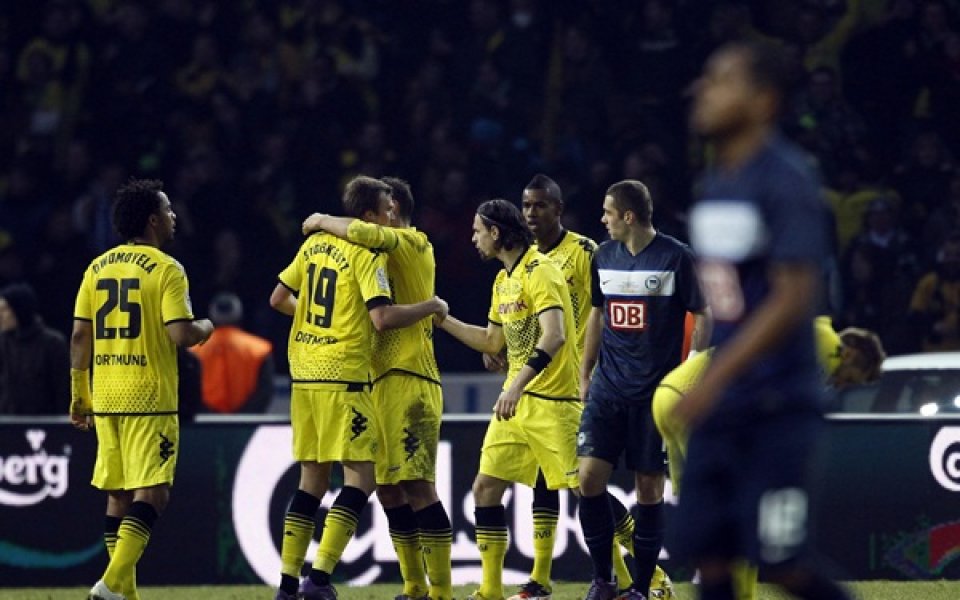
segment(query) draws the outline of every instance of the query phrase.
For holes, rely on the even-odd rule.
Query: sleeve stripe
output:
[[[392,300],[387,296],[378,296],[370,299],[365,303],[368,311],[381,306],[388,306],[393,304]]]
[[[195,319],[192,317],[184,317],[182,318],[172,319],[164,322],[165,325],[168,325],[181,322],[193,322]]]
[[[294,289],[283,281],[283,280],[278,278],[278,282],[289,291],[296,297],[298,296],[299,290]]]
[[[77,316],[75,314],[74,319],[74,320],[86,322],[91,322],[94,320],[90,318]]]
[[[553,310],[558,310],[563,311],[563,306],[561,305],[555,305],[544,308],[536,313],[536,317],[548,311]]]
[[[504,325],[500,322],[498,322],[491,319],[490,321],[489,319],[489,323],[499,327],[501,327]]]

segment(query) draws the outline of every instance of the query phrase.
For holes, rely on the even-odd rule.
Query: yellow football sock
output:
[[[740,559],[734,562],[731,569],[731,573],[735,594],[736,600],[757,600],[758,576],[758,567],[745,560]]]
[[[315,519],[295,512],[287,512],[284,519],[283,536],[281,548],[281,573],[299,580],[306,553],[315,530]]]
[[[550,508],[534,507],[533,512],[533,546],[534,562],[530,578],[545,587],[550,588],[551,584],[551,575],[555,536],[558,520],[558,512]]]
[[[390,535],[399,563],[401,574],[404,583],[402,594],[413,598],[420,598],[426,595],[428,590],[422,552],[420,544],[420,536],[417,530],[410,532],[400,532],[391,530]]]
[[[476,524],[476,541],[481,556],[482,580],[478,593],[487,600],[502,600],[504,596],[502,581],[503,563],[509,545],[508,532],[506,525],[505,508],[501,505],[489,507],[479,507],[475,508]]]
[[[331,574],[339,561],[345,548],[355,533],[359,518],[357,513],[343,506],[335,505],[330,508],[326,517],[320,544],[313,565],[313,569]]]
[[[612,555],[612,559],[614,574],[616,578],[618,590],[623,590],[629,588],[633,582],[632,576],[626,564],[622,550],[616,540],[613,545]]]
[[[451,566],[452,531],[448,515],[439,501],[415,513],[419,527],[423,558],[429,580],[429,595],[432,600],[452,600],[453,596]]]
[[[116,544],[112,553],[110,562],[103,576],[103,580],[111,590],[121,590],[135,593],[135,567],[149,541],[151,534],[151,526],[145,522],[132,515],[128,515],[123,520],[118,531]]]
[[[453,600],[451,564],[452,531],[448,530],[435,532],[421,531],[422,550],[430,585],[429,594],[431,600]]]

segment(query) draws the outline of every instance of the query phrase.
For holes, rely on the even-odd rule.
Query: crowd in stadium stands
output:
[[[711,159],[711,148],[687,133],[687,91],[705,55],[728,39],[759,38],[781,43],[789,50],[800,82],[782,127],[819,165],[836,222],[838,258],[829,296],[838,327],[858,325],[878,330],[890,354],[924,349],[960,348],[960,237],[960,167],[954,159],[960,145],[960,6],[958,0],[404,0],[47,0],[2,3],[0,30],[0,285],[25,279],[36,289],[44,322],[66,334],[72,319],[73,293],[90,258],[115,243],[108,218],[112,191],[129,176],[162,178],[178,216],[174,255],[189,267],[194,307],[205,307],[218,292],[234,292],[246,307],[244,327],[273,341],[280,371],[284,372],[287,322],[268,309],[267,298],[285,261],[299,242],[301,218],[313,211],[339,212],[340,185],[354,174],[397,175],[410,181],[418,202],[416,221],[433,238],[438,259],[438,291],[463,316],[482,321],[487,295],[462,293],[493,266],[480,266],[468,234],[474,209],[484,199],[502,196],[517,202],[523,186],[536,171],[550,174],[564,190],[569,228],[601,239],[600,208],[606,186],[623,178],[641,179],[654,193],[656,227],[685,238],[684,216],[701,167]],[[438,340],[441,369],[481,369],[481,360],[446,340]]]

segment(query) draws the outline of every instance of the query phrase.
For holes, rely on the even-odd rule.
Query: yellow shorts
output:
[[[411,375],[392,374],[376,382],[373,391],[373,399],[376,412],[381,424],[381,441],[376,460],[376,479],[378,484],[395,484],[401,481],[435,481],[436,459],[443,405],[441,386]]]
[[[177,414],[163,415],[95,416],[95,429],[98,440],[97,455],[91,485],[103,490],[131,490],[173,483],[179,447],[179,428]]]
[[[674,494],[679,495],[682,479],[689,433],[684,425],[673,419],[672,411],[681,398],[698,383],[709,364],[711,354],[709,350],[700,353],[675,368],[662,379],[655,392],[652,403],[653,418],[666,446],[670,476]]]
[[[578,462],[576,450],[576,441],[583,405],[578,401],[560,401],[548,400],[527,394],[523,394],[517,408],[517,415],[506,421],[493,419],[488,426],[481,451],[480,473],[500,479],[524,484],[533,487],[536,482],[538,469],[542,471],[549,489],[573,488],[578,487]]]
[[[379,439],[379,421],[375,413],[370,392],[366,389],[362,391],[344,391],[342,387],[335,389],[319,387],[302,387],[294,386],[291,391],[291,422],[293,434],[293,459],[299,462],[374,462]]]

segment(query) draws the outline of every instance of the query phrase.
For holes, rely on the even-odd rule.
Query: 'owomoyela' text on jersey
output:
[[[382,249],[387,252],[391,288],[394,301],[399,304],[413,304],[431,299],[435,292],[435,261],[433,247],[426,234],[412,227],[402,228],[384,227],[357,219],[352,222],[347,234],[351,241],[366,247]],[[395,371],[414,375],[439,384],[440,378],[433,347],[433,321],[431,315],[408,327],[376,333],[372,364],[373,374],[376,380],[391,371]]]
[[[175,345],[164,326],[172,322],[193,320],[186,274],[179,262],[155,247],[144,245],[122,244],[97,257],[87,268],[76,301],[74,318],[91,322],[93,326],[93,405],[95,414],[171,414],[177,411],[178,368]]]
[[[370,360],[374,330],[368,311],[378,305],[391,304],[386,255],[378,251],[367,249],[325,233],[314,233],[304,242],[293,261],[279,274],[279,282],[297,296],[297,306],[288,342],[288,357],[293,385],[316,384],[364,384],[370,382]]]
[[[537,248],[557,263],[565,279],[570,295],[576,332],[577,357],[582,356],[587,319],[591,309],[591,259],[598,245],[593,240],[577,233],[564,230],[558,241],[550,248]]]
[[[579,375],[578,356],[573,336],[575,331],[572,306],[563,275],[554,261],[531,247],[510,271],[504,269],[499,272],[494,284],[491,304],[488,317],[491,322],[503,327],[507,348],[508,372],[503,389],[507,389],[532,353],[542,333],[538,317],[543,311],[561,308],[567,340],[548,365],[525,387],[525,393],[548,399],[567,400],[578,398]]]

